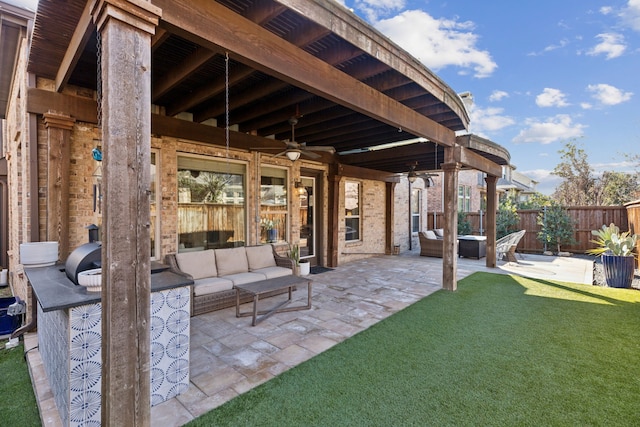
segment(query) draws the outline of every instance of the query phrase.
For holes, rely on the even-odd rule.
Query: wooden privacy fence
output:
[[[575,253],[583,253],[596,246],[591,243],[592,237],[591,231],[612,223],[616,224],[622,232],[633,228],[635,233],[640,234],[640,200],[623,206],[592,206],[567,208],[568,215],[575,221],[574,236],[577,244],[562,246],[563,251]],[[517,210],[520,222],[517,228],[527,230],[518,247],[518,251],[525,252],[540,253],[544,251],[544,244],[537,239],[537,235],[541,228],[537,223],[538,215],[542,210]],[[470,212],[465,215],[472,226],[473,234],[484,235],[486,228],[486,213]],[[444,223],[442,213],[436,213],[436,228],[441,228]],[[427,220],[428,228],[433,228],[433,212]],[[549,248],[550,251],[556,248]]]
[[[640,200],[636,200],[636,201],[625,204],[628,219],[629,229],[632,234],[640,234]],[[636,245],[636,254],[640,254],[640,240]],[[640,256],[636,260],[636,268],[640,268]]]

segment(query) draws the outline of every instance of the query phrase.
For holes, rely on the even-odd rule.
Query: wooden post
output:
[[[328,185],[328,198],[329,202],[328,209],[328,246],[327,261],[328,267],[338,267],[338,246],[339,244],[338,231],[340,227],[339,220],[339,211],[340,189],[341,177],[338,173],[338,165],[334,164],[329,166]]]
[[[395,189],[396,183],[392,182],[386,182],[386,213],[385,218],[386,222],[385,233],[385,254],[393,254],[393,248],[395,243],[393,239],[394,237],[394,222],[395,224],[394,213]]]
[[[46,205],[47,211],[46,234],[46,241],[59,241],[59,260],[65,260],[69,253],[69,202],[70,174],[69,170],[70,158],[70,139],[75,119],[69,116],[50,111],[43,115],[45,126],[47,130],[47,149],[48,157]]]
[[[443,253],[443,288],[454,292],[457,288],[457,263],[458,251],[457,236],[458,232],[457,227],[458,177],[458,173],[461,167],[459,163],[443,163],[442,168],[444,172],[444,230]]]
[[[496,186],[498,177],[489,175],[484,178],[487,185],[487,199],[486,228],[487,248],[486,266],[492,268],[496,268],[496,230],[497,208],[497,201]]]
[[[102,106],[102,127],[104,200],[102,245],[102,426],[150,426],[150,200],[151,76],[151,38],[159,21],[160,9],[145,0],[101,0],[96,2],[92,15],[101,38]]]

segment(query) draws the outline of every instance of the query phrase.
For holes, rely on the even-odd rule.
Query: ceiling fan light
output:
[[[299,159],[301,154],[301,151],[297,149],[289,149],[291,150],[287,150],[285,154],[286,154],[287,158],[293,162]]]
[[[410,183],[414,183],[416,181],[417,177],[417,175],[415,171],[410,171],[407,176],[408,180]]]

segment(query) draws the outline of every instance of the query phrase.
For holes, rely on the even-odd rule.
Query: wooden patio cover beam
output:
[[[291,44],[271,32],[248,20],[218,3],[204,0],[195,0],[188,3],[169,0],[153,0],[153,4],[163,9],[163,22],[170,26],[173,32],[213,50],[218,46],[229,51],[230,55],[257,69],[303,89],[393,126],[401,128],[415,135],[424,137],[447,146],[453,146],[455,142],[455,132],[422,115]]]
[[[467,167],[486,173],[492,176],[502,176],[502,167],[496,163],[464,147],[457,146],[445,151],[445,162],[450,163],[460,163]],[[452,158],[448,156],[452,154]]]
[[[95,2],[87,2],[87,3],[73,34],[57,73],[55,81],[55,88],[56,92],[60,92],[67,83],[84,49],[95,26],[92,20],[91,10]]]

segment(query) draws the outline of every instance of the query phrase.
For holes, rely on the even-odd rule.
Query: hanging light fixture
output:
[[[418,177],[417,172],[416,174],[415,169],[417,165],[417,163],[412,163],[414,164],[409,164],[410,168],[410,170],[407,175],[407,178],[410,184],[414,183]]]
[[[298,149],[288,149],[285,153],[288,159],[292,161],[292,162],[297,160],[299,159],[301,155],[301,151]]]

